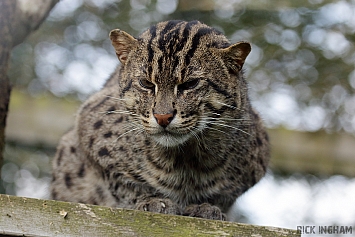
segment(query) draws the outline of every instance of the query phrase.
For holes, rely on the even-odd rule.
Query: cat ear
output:
[[[113,46],[116,52],[116,54],[121,63],[123,64],[126,62],[128,55],[132,49],[136,47],[138,42],[136,39],[127,33],[121,30],[117,29],[115,29],[110,32],[109,36],[111,40]]]
[[[249,54],[251,50],[251,44],[247,42],[242,41],[236,43],[232,45],[227,48],[221,49],[222,51],[222,56],[229,69],[236,72],[241,70],[245,61],[246,58]]]

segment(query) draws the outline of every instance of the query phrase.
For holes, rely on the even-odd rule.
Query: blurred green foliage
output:
[[[28,196],[38,198],[49,198],[49,185],[51,178],[51,161],[54,154],[54,150],[43,147],[33,147],[22,144],[17,144],[8,142],[5,147],[4,154],[5,159],[2,168],[1,166],[0,189],[0,193],[5,193],[9,195]]]

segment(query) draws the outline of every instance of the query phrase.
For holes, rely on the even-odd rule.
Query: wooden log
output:
[[[178,236],[268,236],[302,236],[294,230],[271,227],[210,220],[182,216],[168,215],[124,209],[65,202],[50,200],[45,200],[5,195],[0,195],[0,237],[7,236],[102,236],[167,236],[171,237]]]

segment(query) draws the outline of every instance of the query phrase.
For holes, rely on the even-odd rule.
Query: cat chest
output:
[[[156,175],[152,174],[149,176],[147,178],[148,183],[164,195],[176,200],[177,201],[182,203],[205,199],[213,195],[218,194],[223,190],[225,181],[224,183],[223,177],[217,177],[216,174],[210,173],[210,174],[187,171],[178,170],[167,173],[160,172],[160,175]]]

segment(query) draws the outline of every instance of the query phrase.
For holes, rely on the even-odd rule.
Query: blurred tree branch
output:
[[[48,15],[50,11],[59,0],[0,0],[0,79],[0,169],[3,161],[3,150],[5,143],[5,133],[6,121],[11,89],[10,83],[7,76],[8,63],[11,50],[15,46],[19,44],[32,32],[37,29]]]

